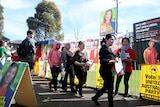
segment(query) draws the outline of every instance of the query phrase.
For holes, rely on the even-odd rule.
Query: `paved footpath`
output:
[[[32,78],[33,80],[33,84],[38,104],[38,107],[98,107],[92,102],[91,97],[95,95],[96,91],[95,89],[87,88],[83,88],[83,94],[84,98],[80,98],[77,96],[71,93],[69,87],[67,91],[68,92],[63,92],[61,88],[58,88],[58,91],[60,92],[57,93],[49,91],[48,84],[49,81],[47,79],[38,77],[37,76],[33,76]],[[160,102],[156,102],[148,100],[144,100],[131,97],[129,97],[125,100],[122,96],[118,95],[115,97],[114,98],[114,107],[160,107]],[[99,107],[108,107],[107,93],[104,94],[104,95],[100,97],[99,101],[101,105]]]

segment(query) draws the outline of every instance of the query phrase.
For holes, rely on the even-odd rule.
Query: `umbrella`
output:
[[[53,44],[55,41],[56,40],[50,39],[48,40],[42,41],[42,44]]]

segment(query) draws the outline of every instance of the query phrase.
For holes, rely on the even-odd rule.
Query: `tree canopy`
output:
[[[38,41],[44,40],[50,38],[52,38],[58,40],[62,40],[64,38],[64,34],[59,32],[62,30],[61,15],[59,9],[57,7],[54,2],[49,2],[51,1],[47,2],[46,0],[42,0],[42,2],[41,2],[37,5],[35,9],[36,10],[36,14],[35,12],[34,17],[28,17],[27,22],[26,20],[29,29],[31,29],[35,30],[36,34],[35,35],[35,39]]]

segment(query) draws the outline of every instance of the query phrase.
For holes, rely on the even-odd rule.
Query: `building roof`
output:
[[[12,40],[14,41],[10,41],[10,44],[21,44],[22,40]]]

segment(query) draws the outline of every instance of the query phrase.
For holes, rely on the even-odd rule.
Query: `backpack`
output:
[[[27,54],[25,47],[25,43],[29,40],[27,39],[23,40],[22,42],[17,49],[17,52],[18,56],[24,58]]]

